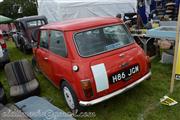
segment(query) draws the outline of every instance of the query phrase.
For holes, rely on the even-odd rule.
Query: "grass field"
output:
[[[123,94],[121,94],[113,98],[101,103],[87,108],[87,112],[95,112],[95,117],[90,116],[88,117],[77,117],[77,119],[81,119],[83,120],[87,119],[98,120],[180,120],[180,104],[175,105],[170,107],[162,105],[159,102],[160,98],[164,96],[164,95],[168,95],[176,100],[180,102],[180,81],[175,81],[175,90],[173,94],[169,94],[170,79],[171,75],[172,65],[167,65],[159,63],[159,58],[157,58],[152,61],[152,76],[151,80],[145,81],[134,88],[130,90]],[[54,87],[40,72],[37,76],[40,82],[41,90],[41,96],[47,98],[52,99],[52,103],[56,106],[69,113],[69,109],[67,107],[59,90]],[[27,58],[29,60],[31,60],[31,55],[26,55],[21,52],[15,48],[14,44],[10,41],[7,42],[11,61]],[[9,87],[3,69],[0,69],[0,80],[3,84],[8,97],[8,102],[12,102],[9,96]]]

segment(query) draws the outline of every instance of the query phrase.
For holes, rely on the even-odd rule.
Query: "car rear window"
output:
[[[28,21],[27,24],[28,27],[32,27],[41,26],[45,24],[45,21],[43,20],[34,20],[32,21]]]
[[[133,42],[135,42],[134,41],[131,36],[127,31],[127,28],[123,25],[111,25],[113,26],[108,26],[95,29],[90,30],[77,33],[74,35],[75,41],[79,54],[83,57],[87,57],[102,53],[116,49],[120,48]]]

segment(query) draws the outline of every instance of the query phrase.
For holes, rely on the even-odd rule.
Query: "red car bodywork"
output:
[[[96,18],[86,18],[68,21],[64,22],[52,23],[44,26],[39,29],[42,30],[55,30],[63,32],[68,55],[67,58],[65,58],[55,54],[49,50],[38,47],[34,49],[34,55],[37,61],[38,66],[45,75],[55,86],[59,88],[64,80],[70,84],[74,91],[77,97],[80,104],[85,106],[92,105],[107,99],[125,91],[124,87],[125,88],[132,88],[131,84],[135,83],[137,84],[150,77],[151,73],[150,72],[150,64],[148,58],[140,47],[134,42],[118,49],[106,52],[88,57],[83,57],[79,55],[77,48],[74,41],[74,34],[83,31],[100,27],[112,25],[124,24],[120,19],[108,17],[100,17]],[[95,65],[101,64],[103,63],[106,69],[107,74],[108,78],[119,71],[128,69],[131,66],[138,64],[140,69],[138,73],[134,74],[129,80],[125,81],[122,80],[114,84],[109,84],[109,88],[105,90],[98,92],[96,86],[96,84],[91,67]],[[90,80],[91,85],[93,94],[90,97],[86,97],[82,87],[81,80]],[[73,72],[73,66],[78,66],[78,70]],[[142,80],[138,82],[138,80]]]

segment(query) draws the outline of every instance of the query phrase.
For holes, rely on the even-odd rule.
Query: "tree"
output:
[[[37,8],[36,6],[37,0],[4,0],[4,1],[0,3],[0,14],[14,19],[19,18],[24,16],[28,16],[37,15]]]

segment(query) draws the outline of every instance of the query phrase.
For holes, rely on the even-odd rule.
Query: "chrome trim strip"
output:
[[[147,79],[151,76],[151,71],[144,76],[138,80],[131,84],[127,86],[126,87],[112,93],[105,96],[103,96],[99,98],[89,101],[79,101],[79,104],[82,106],[89,106],[99,103],[108,99],[117,95],[126,91],[131,88],[132,88],[137,85],[143,81]]]

